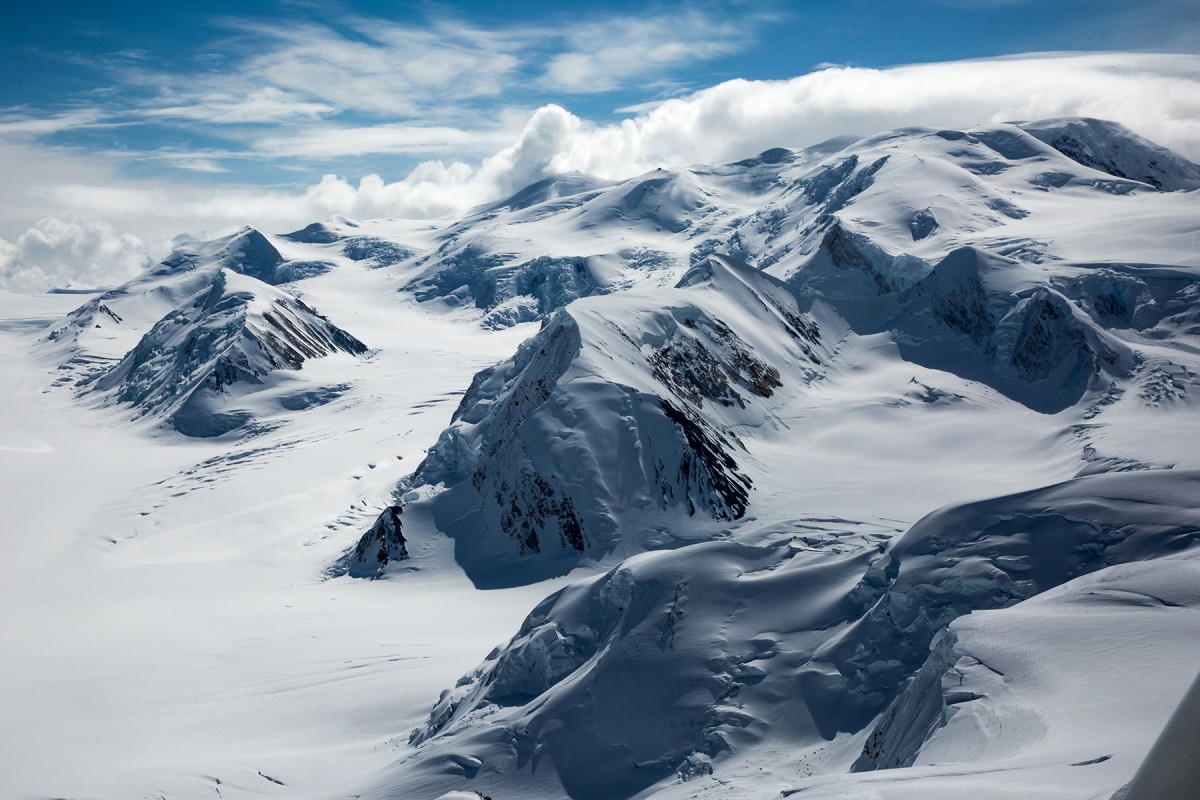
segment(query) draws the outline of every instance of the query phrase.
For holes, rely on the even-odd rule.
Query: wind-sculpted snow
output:
[[[305,360],[342,352],[356,355],[366,352],[366,346],[297,299],[253,279],[224,270],[218,273],[212,283],[157,323],[112,370],[95,380],[95,390],[111,394],[117,401],[135,406],[140,414],[169,418],[179,432],[195,436],[219,435],[246,422],[248,414],[214,410],[212,402],[242,384],[261,384],[273,370],[299,370]]]
[[[593,299],[554,314],[512,360],[477,375],[454,418],[407,484],[408,488],[444,486],[448,491],[433,500],[442,525],[455,536],[458,559],[478,583],[513,582],[540,571],[550,574],[567,570],[583,555],[597,559],[616,549],[634,553],[645,536],[633,520],[660,513],[728,522],[746,514],[753,482],[742,463],[747,448],[741,437],[750,426],[770,425],[774,392],[789,383],[793,389],[816,376],[825,346],[818,324],[778,282],[737,263],[714,257],[694,267],[673,291]]]
[[[413,731],[401,776],[432,783],[445,764],[471,757],[476,765],[472,784],[519,794],[552,773],[570,798],[626,798],[671,775],[721,774],[721,759],[771,740],[799,750],[870,729],[858,769],[911,764],[925,743],[953,714],[953,706],[976,699],[969,689],[955,690],[943,676],[963,656],[954,633],[943,633],[956,618],[984,609],[1024,609],[1023,601],[1093,572],[1195,552],[1200,538],[1200,512],[1194,504],[1200,473],[1157,471],[1087,477],[1026,493],[944,509],[928,516],[889,544],[882,536],[836,533],[781,536],[759,547],[723,541],[634,557],[603,575],[573,584],[549,597],[529,615],[514,638],[439,699],[427,722]]]

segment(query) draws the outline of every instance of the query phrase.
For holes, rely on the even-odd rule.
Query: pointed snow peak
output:
[[[269,283],[273,281],[275,268],[285,259],[266,236],[256,229],[247,226],[234,234],[216,239],[205,241],[186,241],[163,261],[160,272],[181,272],[214,265],[252,276]]]
[[[1116,177],[1145,183],[1163,191],[1192,190],[1200,187],[1200,166],[1112,121],[1089,118],[1061,118],[1018,124],[1019,128],[1078,163]]]
[[[568,172],[542,179],[523,188],[506,198],[485,207],[484,211],[491,212],[506,210],[515,211],[525,209],[545,202],[588,192],[606,185],[606,181],[578,172]]]
[[[274,282],[274,270],[283,261],[283,257],[267,237],[257,230],[247,227],[230,239],[225,251],[224,265],[240,273],[251,276],[268,283]]]
[[[306,360],[343,352],[355,355],[365,352],[367,347],[298,299],[255,278],[224,268],[217,270],[211,280],[153,326],[112,370],[95,380],[94,390],[112,393],[115,400],[136,406],[142,414],[170,418],[181,433],[193,436],[219,436],[249,420],[248,413],[228,414],[216,409],[216,399],[227,393],[231,385],[258,385],[274,370],[298,370]]]
[[[717,285],[732,276],[740,282],[758,277],[768,280],[772,279],[743,262],[728,256],[712,254],[691,267],[678,281],[675,288],[682,289],[700,286]]]

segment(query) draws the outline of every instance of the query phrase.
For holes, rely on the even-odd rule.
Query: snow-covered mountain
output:
[[[1195,167],[1127,131],[1090,119],[967,131],[903,131],[858,142],[836,153],[775,151],[741,164],[656,175],[528,207],[510,228],[561,216],[584,231],[614,224],[631,237],[654,227],[669,275],[692,263],[671,289],[625,262],[626,289],[589,287],[590,296],[552,313],[512,360],[478,374],[449,427],[399,491],[455,540],[457,560],[480,587],[526,582],[585,563],[620,564],[545,600],[511,641],[441,697],[389,778],[403,795],[469,783],[515,793],[627,798],[669,779],[714,774],[714,761],[753,760],[788,743],[815,770],[912,766],[966,701],[988,696],[951,692],[946,672],[973,658],[947,626],[966,612],[1008,608],[1100,569],[1192,552],[1199,529],[1190,514],[1196,474],[1176,471],[1085,477],[1051,488],[942,510],[900,536],[834,533],[826,521],[802,536],[750,516],[766,512],[757,487],[781,493],[778,450],[784,441],[802,461],[814,428],[792,424],[826,389],[864,368],[864,349],[888,348],[897,360],[996,391],[985,399],[910,381],[918,390],[885,401],[889,407],[980,409],[980,424],[1014,406],[1041,417],[1081,447],[1078,475],[1180,464],[1142,450],[1100,453],[1095,438],[1131,443],[1159,403],[1165,374],[1172,405],[1189,420],[1196,328],[1188,323],[1197,280],[1195,252],[1166,245],[1143,249],[1148,224],[1170,239],[1191,227]],[[471,279],[455,289],[487,312],[492,302]],[[761,208],[750,214],[728,200],[735,191],[757,193]],[[1102,221],[1108,257],[1098,259],[1094,238]],[[476,220],[495,236],[496,208]],[[437,272],[449,287],[466,273]],[[652,212],[630,216],[656,195]],[[641,549],[672,551],[619,559]],[[374,552],[370,533],[358,550]]]
[[[137,408],[139,412],[168,418],[179,432],[195,436],[220,435],[248,421],[249,415],[216,410],[231,392],[262,383],[275,369],[299,370],[307,359],[319,358],[341,352],[357,356],[367,351],[365,344],[329,322],[302,301],[257,280],[223,269],[198,293],[160,320],[116,366],[95,381],[95,388]]]
[[[684,538],[710,538],[754,504],[754,442],[786,439],[782,416],[813,402],[808,387],[853,366],[854,356],[830,359],[840,342],[880,337],[906,362],[990,387],[1026,408],[1051,415],[1087,402],[1089,420],[1120,394],[1163,369],[1195,373],[1143,340],[1186,340],[1158,327],[1196,291],[1193,251],[1176,251],[1162,264],[1078,262],[1084,243],[1068,236],[1041,244],[995,231],[1021,224],[1050,225],[1051,208],[1070,193],[1069,206],[1105,215],[1118,256],[1123,238],[1141,234],[1140,203],[1163,195],[1156,187],[1113,176],[1077,162],[1015,125],[968,132],[909,130],[857,142],[835,153],[774,151],[740,164],[656,174],[608,187],[587,186],[571,197],[531,190],[533,202],[497,204],[453,226],[447,244],[469,238],[477,255],[503,231],[556,223],[572,230],[660,237],[654,249],[694,263],[669,290],[625,262],[628,289],[590,283],[579,293],[536,295],[539,313],[582,293],[595,295],[552,313],[512,360],[477,375],[453,420],[400,493],[416,498],[439,486],[449,491],[433,501],[438,525],[456,540],[458,560],[481,585],[505,584],[569,570],[583,557],[595,559]],[[528,265],[464,271],[434,258],[436,280],[479,305],[485,327],[496,321],[492,280],[529,276]],[[1105,123],[1060,121],[1027,127],[1040,133],[1069,132],[1110,133],[1108,149],[1123,153],[1123,165],[1175,164],[1149,142]],[[419,261],[415,296],[429,303],[430,260]],[[750,191],[762,198],[760,211],[742,216]],[[754,270],[732,255],[703,255],[716,247],[768,268]],[[1191,194],[1176,193],[1174,209],[1194,206]]]
[[[0,440],[0,456],[24,459],[11,472],[31,498],[15,527],[66,532],[17,546],[9,592],[62,597],[87,585],[97,635],[61,637],[57,626],[20,626],[6,650],[90,657],[105,683],[16,664],[0,687],[48,681],[65,692],[100,692],[105,702],[42,723],[36,694],[0,698],[23,713],[15,795],[406,797],[466,796],[677,800],[726,797],[1110,798],[1130,779],[1200,664],[1200,519],[1195,498],[1200,487],[1200,167],[1115,124],[1093,119],[1063,119],[952,130],[914,128],[607,182],[574,173],[549,178],[453,220],[328,220],[279,236],[248,229],[211,242],[185,241],[161,265],[73,310],[57,295],[26,317],[0,294],[0,383],[27,430]],[[109,749],[50,778],[29,768],[43,752],[82,751],[82,737]],[[63,524],[53,486],[76,484],[85,512]],[[61,430],[21,411],[42,394],[61,411]],[[164,736],[149,709],[166,707],[194,736]],[[141,602],[155,609],[135,638],[122,610]],[[118,453],[129,470],[87,470],[96,453]],[[111,772],[123,751],[146,753],[129,771]]]
[[[305,361],[337,353],[364,354],[368,347],[297,298],[275,286],[320,274],[332,267],[328,262],[286,260],[266,236],[249,227],[233,235],[212,241],[185,243],[151,271],[82,305],[45,337],[70,377],[82,390],[101,393],[137,409],[137,413],[169,420],[178,432],[193,436],[218,436],[248,423],[253,414],[237,407],[236,396],[261,383],[275,370],[300,370]],[[129,348],[115,365],[109,362],[124,346]],[[160,312],[162,316],[147,329],[148,323]],[[82,367],[82,377],[72,375]]]
[[[739,462],[745,446],[736,432],[753,426],[769,437],[779,424],[773,410],[819,376],[839,328],[831,318],[825,331],[814,315],[801,311],[796,300],[779,281],[728,259],[713,255],[690,270],[674,288],[581,301],[555,313],[512,359],[477,375],[454,417],[405,486],[411,491],[438,486],[449,489],[435,500],[438,526],[455,538],[458,560],[481,585],[509,584],[571,570],[582,556],[596,558],[645,546],[632,541],[650,536],[661,547],[666,541],[649,530],[652,520],[681,518],[697,529],[684,539],[745,515],[753,482]]]

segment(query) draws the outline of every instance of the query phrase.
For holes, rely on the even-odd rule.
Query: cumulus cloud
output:
[[[513,142],[473,167],[461,161],[434,160],[421,163],[400,181],[386,182],[378,175],[367,175],[355,183],[329,173],[317,183],[299,192],[267,191],[254,187],[229,187],[216,191],[195,188],[65,184],[46,188],[55,205],[81,216],[105,213],[110,218],[149,220],[163,216],[214,229],[250,224],[271,228],[295,227],[336,214],[359,218],[386,217],[430,218],[458,213],[464,209],[514,192],[552,173],[556,157],[569,148],[585,124],[560,106],[550,105],[536,111]]]
[[[148,265],[146,248],[138,238],[128,234],[118,234],[109,223],[98,221],[77,222],[45,217],[11,242],[0,239],[0,285],[18,291],[39,292],[58,287],[94,287],[111,285],[126,280]]]

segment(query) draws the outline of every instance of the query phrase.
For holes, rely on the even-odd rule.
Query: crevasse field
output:
[[[0,292],[0,460],[7,531],[0,548],[0,795],[17,798],[649,798],[1000,798],[1104,800],[1120,797],[1200,668],[1200,167],[1112,122],[1071,118],[961,130],[905,129],[732,163],[660,170],[621,183],[563,174],[453,220],[330,220],[287,234],[248,229],[218,240],[185,242],[167,259],[115,290],[31,296]]]

